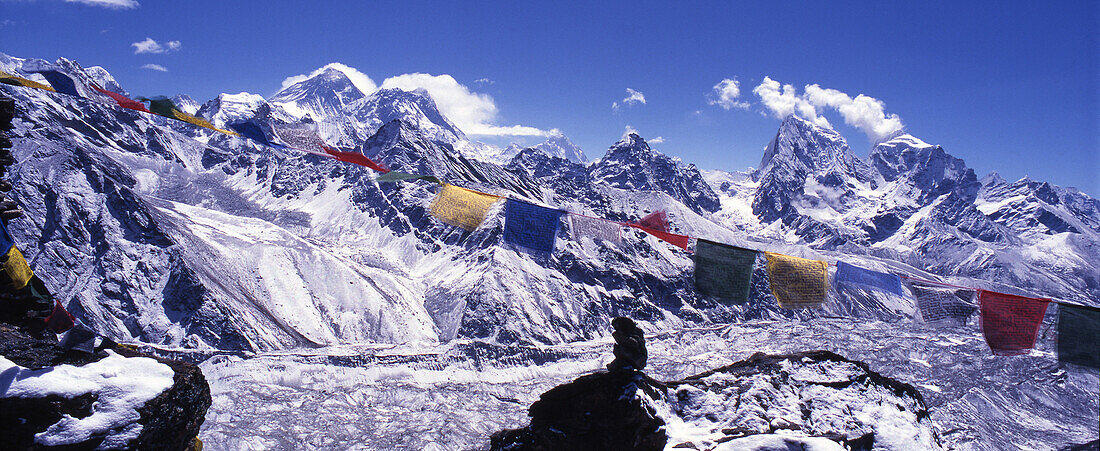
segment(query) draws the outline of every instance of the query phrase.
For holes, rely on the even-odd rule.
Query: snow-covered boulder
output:
[[[612,373],[589,374],[544,393],[530,408],[531,424],[523,429],[501,431],[493,436],[492,449],[616,449],[773,450],[801,449],[814,450],[926,450],[943,448],[920,392],[910,385],[870,370],[867,364],[826,351],[809,351],[784,355],[755,354],[748,359],[681,380],[662,384]]]
[[[35,369],[25,368],[0,355],[0,431],[0,441],[17,449],[149,449],[178,450],[189,449],[198,432],[211,401],[209,388],[201,372],[195,365],[145,357],[124,349],[102,351],[98,360],[78,365],[66,364]]]

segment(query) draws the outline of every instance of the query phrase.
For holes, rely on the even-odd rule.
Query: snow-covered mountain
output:
[[[575,163],[587,163],[588,161],[581,148],[577,146],[567,137],[559,132],[554,131],[547,140],[532,146],[524,146],[517,143],[513,143],[496,153],[489,156],[490,161],[505,163],[514,158],[525,149],[534,149],[539,151],[548,156],[563,159]]]
[[[472,234],[443,225],[426,214],[432,189],[420,184],[378,185],[369,170],[312,156],[275,150],[180,123],[51,93],[3,88],[30,108],[17,127],[16,156],[36,154],[16,172],[30,225],[20,232],[42,244],[27,252],[35,266],[69,269],[42,273],[112,336],[164,344],[259,349],[365,340],[487,338],[508,342],[547,343],[591,337],[593,325],[624,312],[655,325],[685,325],[747,317],[799,316],[770,305],[765,273],[759,272],[751,306],[727,306],[699,296],[692,288],[690,258],[639,232],[622,249],[562,235],[560,251],[549,260],[501,244],[499,212]],[[466,139],[436,108],[426,91],[381,90],[364,96],[340,71],[332,70],[290,86],[268,100],[254,94],[221,94],[195,112],[218,125],[241,119],[275,122],[329,120],[338,111],[356,111],[361,122],[341,116],[350,130],[373,131],[353,148],[396,169],[434,175],[451,182],[617,220],[635,220],[655,210],[668,210],[675,230],[695,236],[818,258],[853,258],[870,267],[922,274],[921,270],[982,279],[992,288],[1011,285],[1086,302],[1096,298],[1098,202],[1079,192],[1028,181],[1011,184],[993,177],[981,183],[962,161],[907,134],[875,146],[867,162],[854,155],[840,135],[793,116],[786,119],[765,152],[760,169],[741,175],[711,171],[705,174],[655,150],[634,133],[611,146],[603,157],[587,166],[536,147],[523,150],[504,166],[465,157],[455,146]],[[874,293],[834,292],[833,312],[881,318],[904,317],[912,302]],[[257,277],[259,260],[281,267],[282,277]],[[228,257],[276,251],[281,257],[242,260]],[[87,217],[107,221],[91,231]],[[18,60],[5,56],[10,71],[18,71]],[[115,199],[104,211],[94,198]],[[355,289],[332,291],[334,280]],[[68,71],[83,71],[76,63],[64,61]],[[309,110],[310,119],[297,117],[295,110]],[[76,203],[58,201],[73,196],[86,200]],[[110,261],[122,272],[103,271]],[[79,249],[93,259],[72,256]]]
[[[436,187],[426,182],[378,183],[368,169],[294,151],[273,149],[183,123],[59,94],[3,85],[0,94],[17,100],[12,196],[28,214],[10,226],[35,271],[72,312],[99,332],[121,341],[139,341],[172,348],[267,351],[350,344],[401,344],[412,349],[473,341],[502,349],[527,350],[606,337],[610,317],[634,317],[649,333],[742,321],[794,330],[819,315],[865,319],[867,330],[840,346],[910,372],[909,356],[935,361],[915,345],[929,332],[912,332],[915,338],[888,352],[867,344],[906,324],[914,309],[912,299],[859,290],[830,288],[829,301],[821,312],[779,310],[770,291],[765,270],[758,263],[748,304],[731,306],[699,295],[694,288],[691,256],[641,232],[626,229],[622,246],[571,235],[563,226],[554,255],[533,254],[502,242],[502,203],[495,204],[483,225],[472,232],[442,224],[427,212]],[[654,150],[638,135],[625,136],[591,164],[566,138],[520,149],[505,162],[476,157],[496,150],[471,141],[440,112],[427,92],[386,90],[364,93],[335,68],[288,87],[268,99],[248,93],[218,95],[193,111],[216,125],[243,119],[273,123],[316,123],[329,143],[370,156],[397,170],[435,175],[452,183],[619,221],[636,220],[655,210],[668,211],[675,232],[752,248],[827,260],[843,259],[868,268],[931,277],[1010,292],[1022,289],[1096,305],[1100,295],[1100,202],[1078,191],[1028,179],[1008,183],[995,174],[980,179],[959,159],[906,133],[875,146],[866,160],[854,154],[840,134],[792,116],[784,120],[757,169],[736,173],[704,171]],[[983,397],[1003,396],[1002,387],[976,387],[966,403],[948,406],[947,419],[978,415]],[[56,62],[76,77],[122,92],[108,72],[61,59]],[[698,349],[714,360],[714,349],[670,343],[670,362]],[[0,54],[0,70],[41,80],[19,70],[24,60]],[[980,355],[980,335],[969,331],[968,353]],[[530,365],[554,360],[535,350]],[[1031,405],[1021,401],[1003,413],[1024,412]],[[180,95],[180,108],[194,107]]]

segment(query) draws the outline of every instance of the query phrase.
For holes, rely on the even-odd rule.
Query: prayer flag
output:
[[[698,238],[694,255],[695,269],[694,279],[696,288],[701,294],[737,303],[742,303],[748,300],[750,291],[753,268],[757,255],[757,251],[737,247]]]
[[[5,84],[35,88],[50,91],[55,91],[52,87],[37,82],[0,71],[0,82]]]
[[[77,88],[76,84],[71,77],[57,70],[51,69],[44,69],[40,70],[28,71],[34,73],[38,73],[46,79],[55,91],[61,93],[79,97],[83,97]]]
[[[14,240],[7,229],[6,221],[0,220],[0,255],[4,255],[8,253],[9,249],[14,245]]]
[[[1034,346],[1037,333],[1050,300],[1026,297],[983,290],[979,290],[981,324],[986,341],[995,355],[1019,355],[1028,353]]]
[[[1095,368],[1100,368],[1100,349],[1097,345],[1097,337],[1100,337],[1100,310],[1063,304],[1059,304],[1057,351],[1059,361]]]
[[[667,233],[670,232],[669,223],[666,212],[662,211],[656,211],[640,219],[638,224],[645,228]]]
[[[412,174],[396,171],[389,171],[375,178],[379,182],[394,182],[412,180],[426,180],[440,185],[444,184],[436,177],[427,175]]]
[[[209,122],[201,118],[187,114],[178,108],[170,99],[163,97],[156,97],[151,99],[147,98],[139,98],[149,103],[149,111],[155,114],[169,118],[178,120],[233,136],[240,136],[238,133],[231,131],[218,128]]]
[[[107,90],[101,88],[97,86],[91,87],[96,91],[109,97],[115,101],[120,107],[147,113],[151,113],[143,104],[134,100],[128,98],[120,94]]]
[[[19,290],[27,286],[34,274],[22,254],[17,247],[13,245],[3,257],[3,272],[13,289]]]
[[[275,135],[289,147],[309,153],[331,157],[326,150],[328,147],[314,129],[299,125],[285,125],[275,124],[273,128]]]
[[[910,288],[915,298],[920,319],[926,323],[937,325],[965,325],[977,309],[974,302],[975,290],[941,287],[914,281],[910,283]]]
[[[613,243],[617,245],[621,243],[621,225],[615,222],[574,214],[569,215],[571,230],[574,239],[578,239],[582,236],[588,236],[594,239],[599,239]]]
[[[484,220],[487,212],[493,203],[500,199],[500,196],[491,195],[448,184],[444,184],[442,189],[430,205],[431,214],[445,223],[463,228],[469,231],[475,230]]]
[[[768,274],[772,292],[781,307],[786,309],[807,308],[819,308],[824,302],[828,287],[826,262],[789,256],[781,254],[766,252]]]
[[[73,328],[71,328],[59,344],[63,349],[80,351],[89,354],[94,352],[95,340],[97,335],[83,324],[78,322]]]
[[[557,232],[560,222],[560,217],[564,212],[560,210],[543,207],[516,199],[508,198],[505,205],[505,218],[504,241],[538,251],[553,252]]]
[[[261,127],[253,120],[240,121],[227,124],[228,127],[243,137],[268,147],[281,148],[285,146],[276,144],[270,141]]]
[[[838,287],[843,284],[847,284],[869,288],[895,294],[899,296],[904,296],[901,279],[899,276],[870,270],[849,264],[838,260],[835,281]]]
[[[667,242],[683,249],[687,251],[690,240],[689,236],[670,233],[645,227],[638,224],[625,224],[631,227],[637,228],[647,233]]]
[[[75,324],[75,318],[64,308],[60,302],[55,300],[53,310],[51,313],[45,320],[47,326],[53,333],[58,334],[72,329]]]
[[[390,170],[384,166],[377,163],[360,153],[341,151],[326,147],[326,152],[337,160],[366,167],[379,172],[386,173]]]

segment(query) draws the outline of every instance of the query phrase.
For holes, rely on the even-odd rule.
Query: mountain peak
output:
[[[421,134],[430,139],[453,144],[467,139],[464,133],[440,112],[436,103],[427,91],[423,89],[408,91],[396,88],[383,88],[376,91],[349,108],[356,120],[370,127],[380,127],[393,121],[397,120],[419,130]]]
[[[609,152],[616,149],[634,149],[642,151],[651,151],[650,147],[647,143],[641,136],[634,132],[630,132],[624,136],[621,140],[615,143],[609,150]]]
[[[661,191],[680,201],[699,214],[705,211],[713,212],[720,208],[720,201],[694,165],[682,166],[679,161],[652,149],[637,133],[630,133],[608,149],[607,153],[588,168],[591,177],[616,188],[645,191]]]

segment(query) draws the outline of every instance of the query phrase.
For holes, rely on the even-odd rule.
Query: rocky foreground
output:
[[[0,324],[0,439],[7,449],[137,449],[182,450],[195,448],[197,436],[211,402],[210,389],[201,371],[193,364],[147,356],[124,346],[107,343],[96,348],[94,353],[64,350],[47,338],[34,336],[7,323]]]
[[[611,372],[589,374],[544,393],[530,408],[531,425],[520,429],[500,431],[492,437],[493,450],[581,449],[653,449],[676,448],[700,450],[841,449],[939,449],[942,445],[920,392],[910,385],[872,371],[864,364],[824,350],[781,355],[754,354],[751,358],[675,382],[647,382],[645,376]]]

